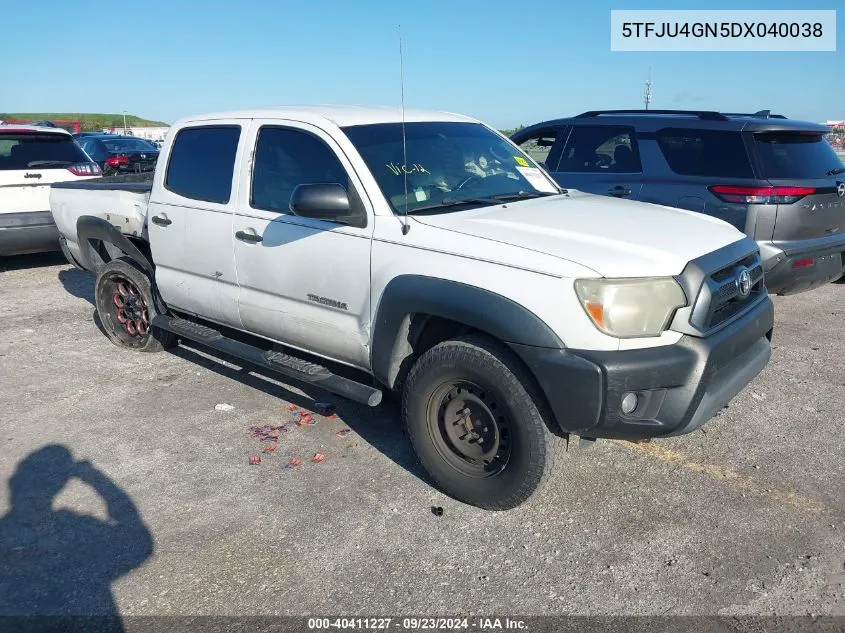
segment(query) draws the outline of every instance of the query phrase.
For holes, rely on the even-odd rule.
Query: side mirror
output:
[[[315,184],[300,184],[292,192],[289,208],[295,216],[354,224],[352,207],[347,191],[342,185],[335,183],[319,183]]]

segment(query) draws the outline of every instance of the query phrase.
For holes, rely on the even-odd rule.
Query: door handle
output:
[[[168,226],[173,222],[165,216],[152,216],[152,222],[157,225],[162,226]]]
[[[632,192],[631,189],[621,186],[617,186],[608,190],[607,193],[612,196],[617,197],[622,197],[631,195]]]
[[[235,233],[235,237],[240,240],[249,243],[258,243],[263,241],[263,237],[254,233],[249,233],[242,231],[238,231]]]

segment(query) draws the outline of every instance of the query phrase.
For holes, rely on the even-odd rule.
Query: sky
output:
[[[399,24],[402,32],[406,107],[446,110],[471,115],[503,129],[594,109],[643,108],[644,83],[651,68],[653,108],[752,111],[767,109],[795,118],[814,120],[845,119],[845,4],[840,0],[801,1],[689,2],[652,1],[647,3],[557,0],[524,0],[520,2],[461,0],[328,1],[244,0],[233,1],[137,0],[110,2],[38,0],[0,5],[4,27],[0,45],[0,112],[123,112],[170,123],[188,114],[285,104],[325,104],[400,105]],[[837,9],[837,52],[610,52],[610,9]]]

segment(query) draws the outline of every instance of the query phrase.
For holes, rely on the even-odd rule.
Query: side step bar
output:
[[[276,351],[268,351],[227,337],[217,330],[189,320],[165,315],[156,315],[152,322],[152,326],[175,334],[179,337],[199,343],[212,349],[248,362],[257,366],[294,379],[314,385],[357,402],[374,407],[381,402],[382,392],[376,388],[333,374],[328,368]]]

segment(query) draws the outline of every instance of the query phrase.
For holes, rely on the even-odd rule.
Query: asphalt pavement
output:
[[[558,467],[551,484],[522,507],[503,513],[485,512],[447,498],[427,483],[402,431],[394,402],[372,410],[293,383],[286,384],[208,356],[199,347],[149,355],[120,350],[102,335],[94,319],[93,276],[66,265],[60,256],[27,256],[0,262],[0,483],[0,614],[62,613],[139,615],[476,614],[484,613],[553,614],[782,615],[845,614],[845,425],[845,284],[834,284],[806,294],[777,298],[772,363],[720,415],[694,434],[645,444],[599,442],[590,450],[574,450]],[[326,398],[337,404],[337,419],[314,416],[316,423],[281,433],[276,452],[265,453],[249,427],[282,425],[294,419],[288,403],[309,410]],[[298,468],[284,468],[291,457],[302,460]],[[259,454],[263,463],[249,466],[248,458]]]

